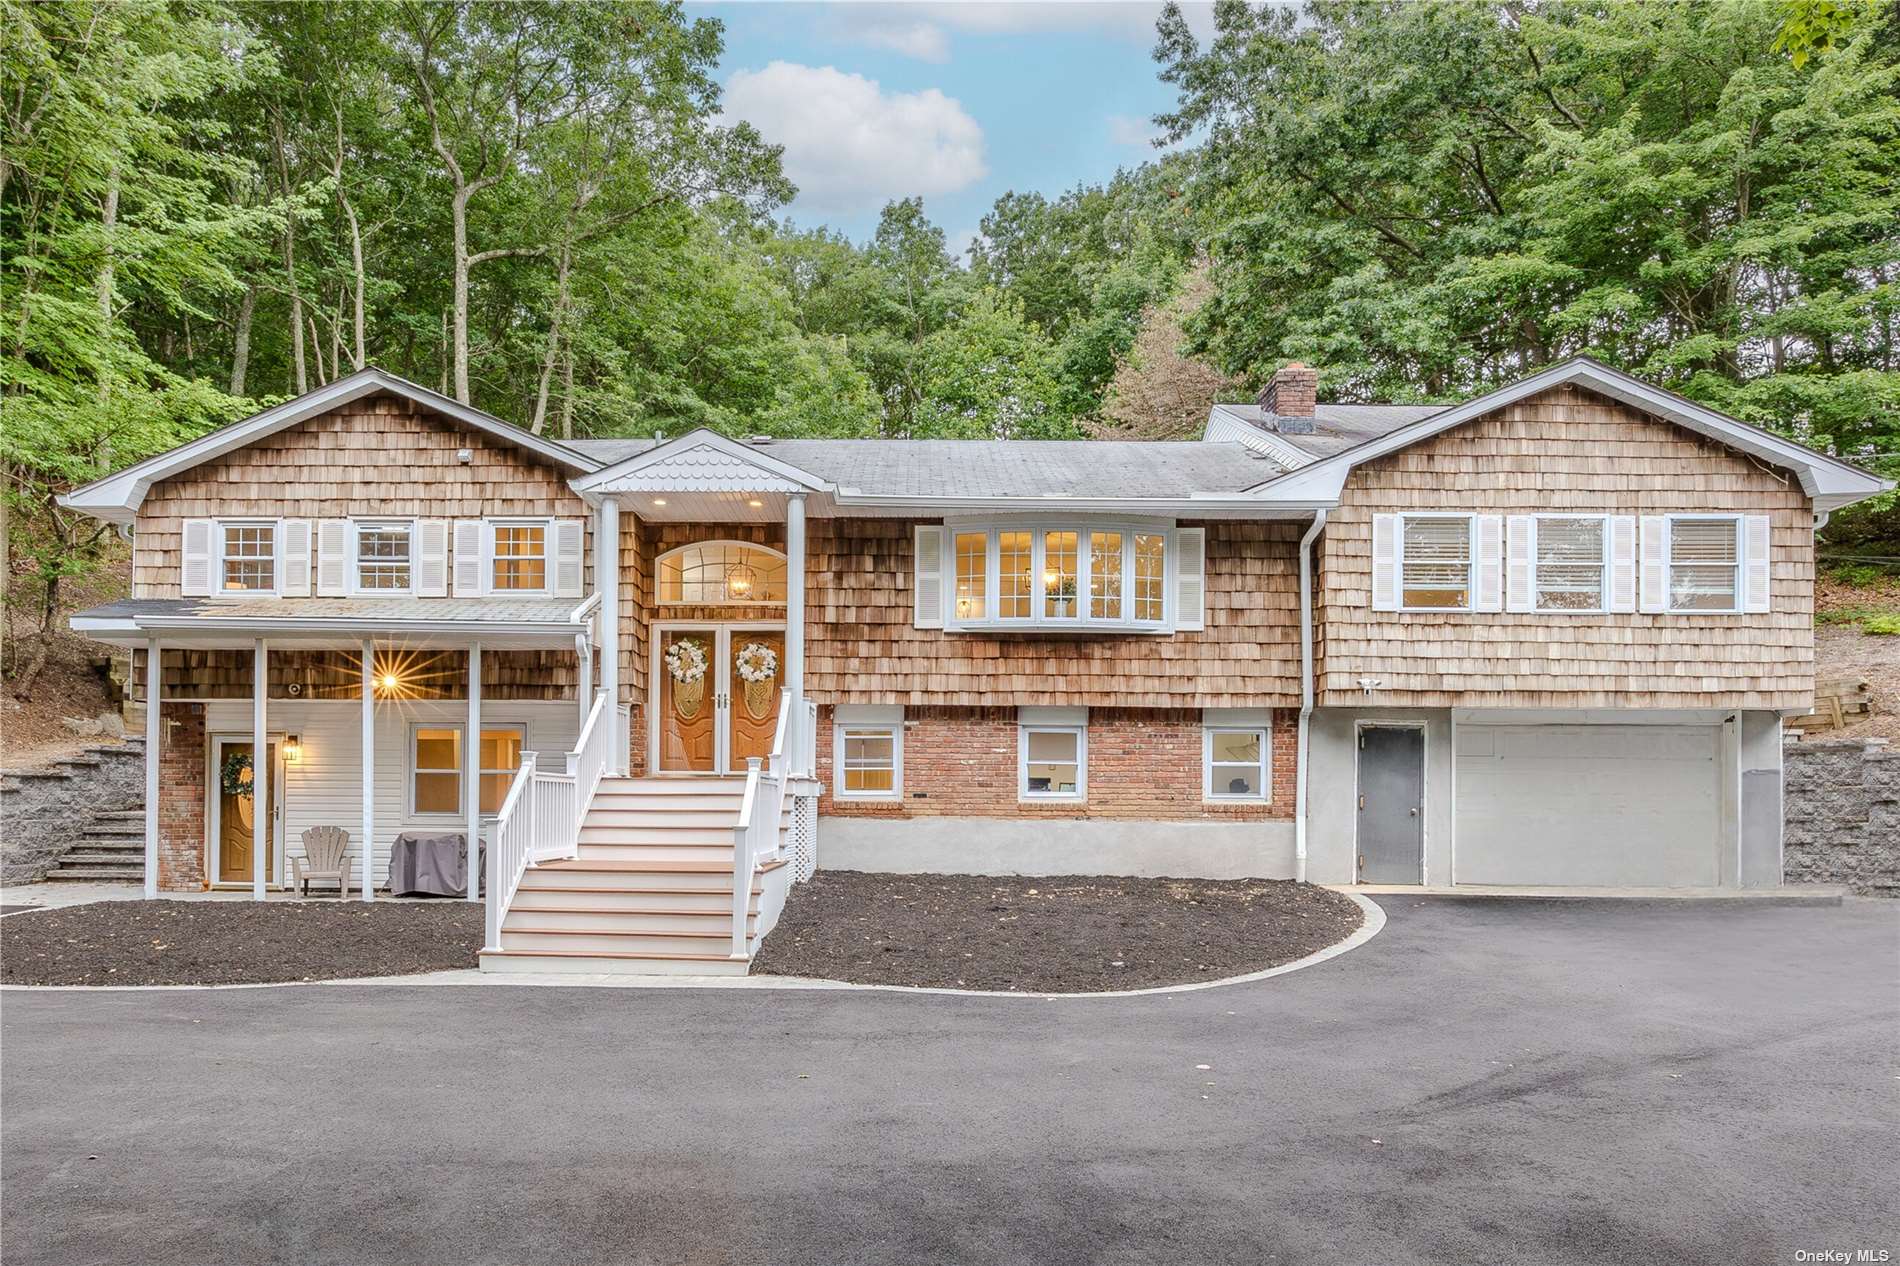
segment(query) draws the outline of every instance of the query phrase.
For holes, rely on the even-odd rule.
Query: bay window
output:
[[[950,559],[945,568],[948,592],[946,627],[953,629],[1008,629],[1014,627],[1105,627],[1131,631],[1166,632],[1174,613],[1168,590],[1173,580],[1176,532],[1164,527],[1140,528],[1124,524],[1059,523],[1048,525],[953,525],[945,529]]]

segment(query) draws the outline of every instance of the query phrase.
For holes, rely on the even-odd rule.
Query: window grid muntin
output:
[[[220,590],[229,593],[273,592],[275,587],[276,522],[240,522],[220,523]]]
[[[411,588],[414,550],[412,525],[405,522],[374,521],[356,523],[355,528],[357,545],[356,588],[365,592],[406,592]]]
[[[1035,596],[1034,533],[1027,529],[1012,529],[997,532],[997,618],[1007,620],[1028,620],[1034,612]]]
[[[710,541],[694,543],[663,553],[657,561],[656,604],[666,606],[781,605],[786,601],[787,563],[783,555],[769,547],[744,542]],[[745,596],[734,596],[730,587],[733,568],[744,567],[752,572],[751,585]]]
[[[1263,726],[1206,726],[1205,730],[1206,774],[1206,793],[1208,799],[1257,801],[1269,798],[1271,785],[1270,765],[1271,753],[1269,730]],[[1250,737],[1256,746],[1251,760],[1222,759],[1221,739],[1238,736]],[[1256,786],[1251,790],[1233,791],[1230,786],[1234,774],[1222,771],[1248,771]]]
[[[1118,530],[1096,530],[1089,532],[1089,602],[1088,619],[1119,623],[1124,617],[1124,584],[1127,561],[1126,534]]]
[[[1173,532],[1165,528],[1145,529],[1126,523],[1084,521],[1050,524],[948,525],[951,561],[945,568],[949,591],[946,627],[953,630],[1019,627],[1165,629],[1172,607],[1167,590],[1173,579],[1170,554]],[[1137,541],[1142,542],[1145,601],[1136,612]],[[985,546],[983,586],[974,584],[978,541]],[[1059,601],[1072,582],[1075,601]],[[1048,577],[1052,570],[1057,578],[1053,589]],[[1057,542],[1052,555],[1050,537]]]
[[[847,798],[866,797],[893,797],[899,794],[900,744],[901,724],[841,724],[838,728],[838,794]]]
[[[1076,620],[1081,617],[1080,558],[1080,542],[1083,535],[1074,529],[1054,529],[1041,532],[1042,561],[1038,571],[1041,580],[1042,608],[1045,619],[1065,621]]]
[[[1473,516],[1466,514],[1421,513],[1400,515],[1397,548],[1397,567],[1401,609],[1420,611],[1469,611],[1473,609]],[[1430,600],[1430,595],[1458,598],[1455,602]],[[1412,530],[1415,524],[1422,530],[1415,545]]]
[[[530,592],[545,591],[547,587],[547,549],[548,527],[545,523],[501,523],[493,525],[492,590],[506,592]]]
[[[1167,537],[1161,533],[1136,533],[1131,544],[1133,580],[1134,617],[1137,622],[1157,622],[1164,619],[1166,607],[1166,571]]]
[[[958,621],[979,621],[986,618],[990,563],[989,535],[982,532],[956,532],[952,540],[955,559],[955,611]]]
[[[1536,515],[1532,521],[1532,610],[1539,614],[1598,614],[1608,610],[1610,527],[1607,515]],[[1594,527],[1596,538],[1594,547],[1564,538],[1580,527]],[[1558,606],[1554,598],[1547,603],[1547,589],[1553,594],[1569,594],[1588,601],[1578,601]]]

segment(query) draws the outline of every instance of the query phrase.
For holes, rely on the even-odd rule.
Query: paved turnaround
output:
[[[0,1233],[7,1263],[569,1263],[1302,1262],[1772,1263],[1809,1249],[1900,1248],[1896,1033],[1900,1025],[1900,904],[1851,901],[1839,908],[1526,903],[1384,896],[1389,926],[1364,948],[1288,977],[1195,993],[1118,999],[986,999],[885,993],[322,986],[207,992],[7,992],[0,1001]]]

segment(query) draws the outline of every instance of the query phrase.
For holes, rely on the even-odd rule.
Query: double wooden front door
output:
[[[214,787],[217,805],[217,822],[214,837],[213,884],[251,884],[254,879],[254,817],[260,811],[266,816],[265,882],[275,882],[276,851],[278,830],[279,790],[277,777],[278,743],[267,741],[267,754],[260,771],[253,757],[253,742],[219,738],[215,744]],[[264,788],[262,810],[258,809],[253,788],[261,782]],[[245,788],[239,793],[227,789],[227,781]]]
[[[743,773],[748,757],[765,758],[770,752],[777,721],[784,667],[784,636],[782,628],[706,624],[690,626],[661,626],[655,629],[652,674],[655,685],[655,773]]]

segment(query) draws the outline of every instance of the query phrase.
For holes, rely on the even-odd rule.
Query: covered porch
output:
[[[134,651],[146,709],[144,895],[199,890],[260,899],[296,885],[312,827],[344,832],[344,876],[311,881],[316,890],[371,901],[386,885],[395,848],[454,850],[458,895],[480,899],[480,854],[515,783],[548,769],[564,772],[583,734],[594,734],[603,766],[625,768],[627,709],[612,706],[618,687],[610,604],[599,591],[585,600],[134,599],[82,614],[75,628]]]

